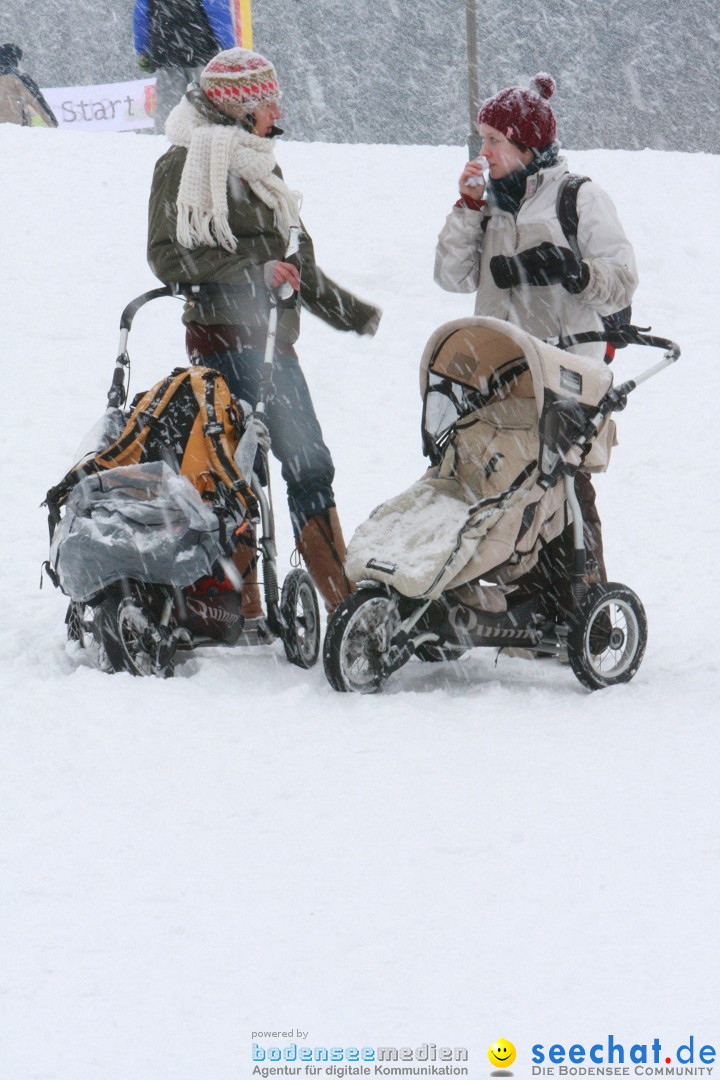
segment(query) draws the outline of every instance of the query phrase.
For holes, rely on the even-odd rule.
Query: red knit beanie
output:
[[[257,106],[270,104],[277,101],[281,95],[275,70],[271,62],[259,54],[247,49],[236,47],[217,54],[205,67],[200,78],[200,86],[209,99],[220,108],[230,105],[240,112],[251,113]]]
[[[501,91],[483,103],[478,116],[478,123],[484,123],[499,131],[512,142],[533,149],[544,149],[556,139],[556,120],[552,109],[547,102],[555,90],[555,82],[549,74],[541,73],[530,79],[530,88],[512,87]]]

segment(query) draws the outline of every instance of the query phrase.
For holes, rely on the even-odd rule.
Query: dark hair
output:
[[[0,45],[0,68],[6,71],[16,68],[23,55],[22,50],[19,46],[11,43]]]
[[[0,45],[0,60],[5,60],[10,64],[17,64],[19,60],[23,60],[23,51],[19,45],[14,45],[8,42],[8,44]]]

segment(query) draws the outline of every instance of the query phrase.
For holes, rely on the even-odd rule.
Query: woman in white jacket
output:
[[[460,196],[441,231],[436,249],[435,280],[445,291],[476,292],[475,314],[507,320],[541,339],[603,328],[602,318],[629,306],[638,282],[634,254],[609,197],[595,182],[582,183],[577,190],[577,254],[572,250],[558,215],[558,195],[563,179],[570,174],[565,159],[559,156],[555,116],[548,102],[556,87],[552,77],[543,73],[532,78],[529,88],[511,87],[484,102],[478,115],[482,160],[469,161],[459,179]],[[527,584],[529,588],[550,587],[560,621],[570,608],[569,577],[562,569],[568,557],[553,548],[572,542],[566,534],[547,548]],[[600,520],[595,505],[595,493],[588,473],[576,473],[576,489],[583,511],[587,554],[596,564],[598,580],[606,581]],[[602,359],[606,348],[602,343],[580,346],[577,350]]]
[[[633,250],[621,226],[614,205],[605,191],[593,182],[583,183],[577,190],[578,231],[577,239],[581,260],[571,250],[557,214],[557,199],[561,181],[570,173],[565,159],[559,156],[555,117],[547,99],[553,94],[555,83],[549,75],[536,75],[528,89],[514,87],[502,91],[482,104],[478,120],[489,177],[486,187],[482,161],[470,161],[459,179],[460,198],[445,222],[436,250],[435,280],[445,291],[477,292],[475,313],[507,320],[540,338],[603,328],[600,316],[612,314],[629,305],[638,282]],[[604,347],[590,345],[582,350],[602,357]]]

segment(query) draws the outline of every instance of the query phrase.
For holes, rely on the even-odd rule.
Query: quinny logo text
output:
[[[630,1075],[630,1065],[634,1065],[633,1073],[638,1076],[709,1075],[714,1070],[705,1067],[715,1062],[716,1048],[708,1043],[696,1049],[694,1036],[690,1036],[688,1042],[675,1048],[673,1057],[664,1052],[658,1037],[649,1044],[634,1044],[627,1050],[610,1035],[605,1043],[597,1043],[587,1048],[579,1043],[567,1047],[558,1043],[550,1045],[546,1053],[544,1044],[538,1043],[532,1047],[533,1075],[555,1075],[556,1071],[552,1066],[558,1065],[557,1076],[583,1076],[605,1074]],[[595,1065],[624,1066],[621,1068],[576,1068],[587,1061]],[[545,1062],[552,1064],[540,1067]]]
[[[196,598],[190,597],[186,597],[186,606],[195,614],[207,620],[213,620],[231,625],[235,624],[238,620],[240,616],[224,610],[224,609],[211,606]]]

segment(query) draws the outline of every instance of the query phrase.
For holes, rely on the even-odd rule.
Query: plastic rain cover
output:
[[[145,582],[183,587],[212,572],[213,565],[222,554],[217,517],[186,478],[175,473],[162,461],[111,469],[86,477],[76,485],[68,499],[63,518],[55,531],[50,550],[50,561],[58,575],[63,591],[75,601],[86,601],[113,582],[126,578]]]

